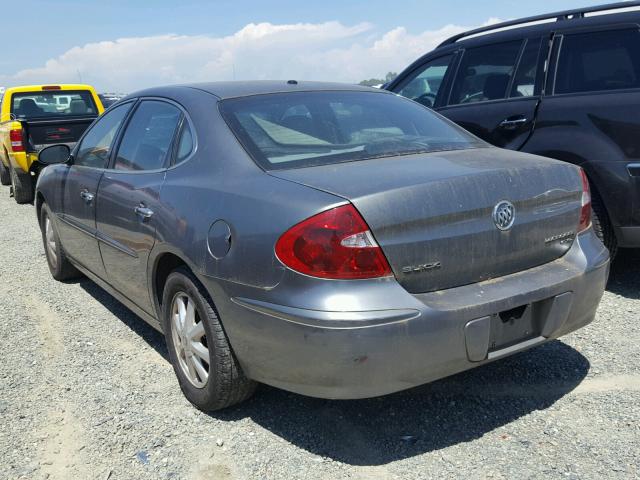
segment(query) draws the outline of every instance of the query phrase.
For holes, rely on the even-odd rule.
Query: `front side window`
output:
[[[46,91],[15,93],[12,95],[11,112],[17,119],[40,119],[83,116],[96,116],[98,113],[93,97],[89,91],[48,90]]]
[[[131,107],[131,103],[125,103],[104,114],[89,130],[81,141],[74,160],[74,164],[96,168],[105,168],[109,159],[114,140],[119,128]]]
[[[128,170],[135,171],[160,169],[164,167],[169,155],[174,136],[182,115],[181,110],[171,104],[160,101],[147,100],[142,102],[133,114],[127,126],[118,150],[114,167],[117,170]]]
[[[640,86],[640,31],[636,29],[595,32],[567,35],[563,36],[558,62],[554,93],[560,94],[635,88]]]
[[[474,148],[484,144],[452,123],[445,120],[430,110],[400,96],[386,93],[347,92],[305,92],[261,95],[225,100],[220,103],[221,112],[230,127],[254,160],[267,170],[331,164],[381,157],[388,157],[436,151]]]
[[[452,59],[454,55],[447,55],[431,61],[422,66],[412,73],[408,82],[403,82],[403,87],[396,92],[401,95],[429,107],[433,107],[443,81]]]
[[[522,44],[521,40],[511,42],[482,46],[466,50],[461,61],[454,83],[449,104],[463,104],[502,99],[506,98],[509,84],[511,80]]]

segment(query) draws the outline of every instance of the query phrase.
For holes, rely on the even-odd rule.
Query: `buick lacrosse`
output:
[[[165,335],[171,361],[183,392],[193,404],[206,411],[226,407],[250,397],[258,381],[309,396],[339,399],[373,397],[416,386],[522,351],[580,328],[593,320],[610,270],[608,252],[593,233],[588,179],[580,168],[566,163],[492,147],[427,108],[392,93],[357,86],[289,81],[197,84],[156,88],[135,93],[116,103],[89,128],[71,152],[65,144],[48,147],[40,153],[39,162],[45,166],[36,188],[36,204],[46,255],[53,277],[62,281],[84,273]]]

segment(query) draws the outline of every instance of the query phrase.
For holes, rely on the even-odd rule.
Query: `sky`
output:
[[[603,0],[539,0],[535,2],[508,0],[370,0],[365,2],[342,0],[305,1],[301,0],[206,1],[202,0],[24,0],[10,2],[2,1],[2,21],[3,48],[0,52],[0,87],[33,83],[91,83],[101,91],[126,92],[157,85],[203,81],[265,79],[287,79],[356,82],[371,78],[383,78],[388,71],[399,71],[449,36],[467,29],[499,21],[554,11],[599,4]]]

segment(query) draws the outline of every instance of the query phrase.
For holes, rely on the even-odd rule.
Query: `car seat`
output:
[[[45,112],[40,108],[39,108],[34,100],[30,98],[20,100],[16,115],[24,117],[36,116],[40,116]]]
[[[70,113],[73,114],[78,115],[82,115],[87,113],[87,109],[86,104],[83,99],[75,99],[70,102]]]

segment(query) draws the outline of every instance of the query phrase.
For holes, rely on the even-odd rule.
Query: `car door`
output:
[[[67,254],[78,263],[99,277],[104,277],[105,273],[96,237],[96,211],[98,187],[109,160],[115,138],[132,104],[126,103],[115,108],[96,121],[87,131],[75,149],[63,183],[62,205],[59,233],[62,244]]]
[[[110,285],[147,312],[152,314],[153,310],[147,282],[147,260],[155,241],[156,221],[155,212],[160,208],[159,199],[167,168],[171,160],[176,132],[183,116],[182,110],[175,104],[159,99],[144,99],[137,105],[124,130],[111,167],[104,173],[99,189],[100,201],[97,208],[97,226],[101,252]]]
[[[517,150],[525,143],[534,126],[536,110],[540,99],[541,82],[543,73],[541,58],[542,39],[538,37],[491,44],[465,49],[462,55],[445,104],[438,111],[472,133],[496,146]]]
[[[625,23],[606,27],[578,28],[557,31],[554,37],[552,59],[547,90],[539,109],[536,129],[525,150],[581,165],[587,171],[593,187],[604,201],[612,223],[616,227],[631,223],[640,224],[640,179],[633,167],[640,164],[640,56],[640,26]]]

